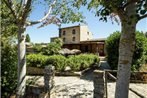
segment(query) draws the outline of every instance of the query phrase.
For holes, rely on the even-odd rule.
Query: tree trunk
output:
[[[115,98],[128,98],[129,87],[130,77],[131,68],[132,60],[135,44],[135,36],[136,24],[129,24],[125,22],[122,22],[122,32],[120,40],[119,49],[119,58],[118,67],[117,80],[116,87]]]
[[[132,61],[135,45],[135,34],[137,21],[136,14],[136,6],[135,2],[130,4],[126,7],[126,8],[124,13],[121,13],[120,11],[119,15],[121,22],[121,36],[119,44],[119,54],[118,67],[117,80],[116,85],[115,98],[128,98],[129,89],[130,77]],[[131,2],[131,0],[126,0],[129,2]]]
[[[25,38],[24,32],[25,32],[26,27],[21,25],[18,25],[19,29],[18,34],[18,61],[17,74],[18,78],[17,76],[18,81],[17,88],[17,98],[21,98],[24,97],[26,85],[26,78],[25,80],[26,72],[26,59],[25,55],[26,53]]]

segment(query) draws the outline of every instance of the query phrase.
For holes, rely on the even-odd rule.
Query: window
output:
[[[72,34],[75,34],[76,32],[74,28],[72,31]]]
[[[73,36],[72,41],[75,41],[75,37],[74,38]]]
[[[89,32],[86,33],[89,35]]]
[[[67,34],[65,33],[67,32],[63,31],[63,35]]]
[[[65,40],[67,39],[63,38],[63,42],[65,42]]]

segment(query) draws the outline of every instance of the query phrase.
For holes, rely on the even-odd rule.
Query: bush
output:
[[[48,65],[47,60],[48,60],[48,56],[47,56],[40,54],[31,54],[27,55],[27,66],[36,67],[42,68],[47,65]]]
[[[57,55],[47,56],[40,54],[31,54],[27,56],[27,65],[33,67],[45,68],[43,67],[47,65],[51,65],[55,66],[55,69],[59,71],[64,71],[64,70],[66,66],[70,66],[72,70],[82,70],[89,67],[93,64],[99,63],[99,59],[98,56],[91,54],[83,54],[74,56],[70,56],[67,58],[61,55]]]
[[[136,40],[135,51],[133,57],[133,67],[136,71],[136,68],[138,71],[139,68],[139,66],[140,68],[143,63],[147,63],[147,38],[143,35],[145,34],[137,32],[136,35]]]
[[[60,71],[64,71],[64,70],[66,66],[66,58],[64,56],[60,55],[52,55],[54,56],[49,56],[48,60],[47,61],[48,63],[53,65],[54,67],[55,65],[55,69]]]
[[[42,54],[43,53],[45,55],[55,55],[59,54],[59,50],[61,50],[62,43],[61,39],[55,39],[55,41],[48,44],[46,48],[43,48]]]
[[[117,65],[118,61],[119,51],[118,52],[119,42],[120,36],[120,32],[115,32],[109,36],[106,41],[106,48],[107,56],[107,60],[112,69],[117,69],[117,67],[118,63]]]
[[[63,62],[66,62],[66,58],[64,56],[60,55],[56,55],[48,56],[40,54],[31,54],[27,56],[27,65],[31,67],[45,68],[43,67],[46,66],[51,65],[55,66],[55,69],[58,70],[64,70],[65,66],[65,63]]]
[[[33,47],[34,51],[40,53],[42,50],[42,46],[40,44],[37,44],[33,45]]]
[[[70,66],[72,70],[76,70],[77,71],[85,69],[92,66],[94,64],[99,63],[99,57],[95,55],[91,54],[82,54],[78,55],[73,56],[75,55],[72,56],[69,56],[68,60],[67,61],[67,66]]]
[[[106,46],[107,56],[107,60],[112,69],[115,70],[117,69],[118,61],[119,52],[118,49],[119,51],[119,46],[120,32],[115,32],[109,36],[106,41]],[[132,66],[131,69],[134,70],[138,70],[141,64],[146,61],[147,47],[146,42],[147,44],[147,39],[145,37],[143,33],[137,32],[136,33],[136,42],[135,49],[132,62]]]
[[[1,75],[1,86],[2,90],[1,93],[2,91],[1,95],[2,93],[2,98],[8,98],[13,92],[14,94],[17,84],[17,54],[16,47],[11,45],[12,44],[7,43],[3,43],[2,41],[1,54],[1,70],[2,68]]]

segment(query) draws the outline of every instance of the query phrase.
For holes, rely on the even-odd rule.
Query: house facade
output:
[[[105,54],[105,40],[106,40],[105,38],[93,39],[92,32],[89,31],[88,26],[84,25],[79,25],[75,26],[62,28],[59,29],[59,39],[60,37],[63,41],[63,46],[62,48],[74,49],[78,49],[81,50],[82,53],[92,53],[99,54],[101,56],[105,56],[106,52]],[[51,42],[56,38],[58,37],[53,37],[55,38],[51,38]]]
[[[77,25],[79,26],[74,26],[70,27],[62,28],[59,29],[59,36],[63,41],[64,44],[68,44],[79,43],[81,41],[89,40],[92,39],[92,34],[89,30],[87,26],[85,25],[81,26],[83,25]]]

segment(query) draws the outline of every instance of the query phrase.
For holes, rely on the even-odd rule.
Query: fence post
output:
[[[95,70],[94,73],[94,94],[93,98],[107,98],[107,94],[106,90],[108,90],[106,88],[107,84],[106,86],[105,75],[105,71],[97,70]]]
[[[54,77],[54,67],[52,66],[45,66],[44,73],[44,87],[45,93],[46,93],[48,97],[46,98],[50,98],[50,92],[54,85],[54,79],[53,81]]]

